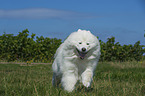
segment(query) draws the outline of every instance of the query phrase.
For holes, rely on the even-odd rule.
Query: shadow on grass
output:
[[[5,90],[0,90],[0,96],[4,96],[5,94]]]
[[[82,85],[80,86],[75,90],[78,92],[91,92],[95,89],[90,87],[88,88],[86,88],[86,87]]]
[[[143,85],[141,89],[142,95],[145,95],[145,85],[144,86]]]

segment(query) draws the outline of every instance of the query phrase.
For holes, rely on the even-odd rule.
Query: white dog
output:
[[[100,52],[100,45],[98,40],[97,37],[92,34],[91,33],[90,31],[82,30],[79,29],[77,32],[73,32],[60,46],[57,50],[55,55],[55,59],[52,66],[53,71],[53,75],[52,82],[54,86],[58,86],[60,82],[61,83],[63,88],[69,92],[73,91],[74,87],[75,89],[75,85],[79,79],[81,83],[82,82],[85,87],[90,87],[93,77],[93,73],[95,69],[101,53]]]

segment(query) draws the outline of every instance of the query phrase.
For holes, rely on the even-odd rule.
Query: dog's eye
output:
[[[88,45],[89,45],[89,43],[85,43]]]
[[[82,44],[82,42],[79,42],[79,44]]]

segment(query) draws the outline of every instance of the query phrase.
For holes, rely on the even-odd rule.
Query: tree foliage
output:
[[[47,38],[49,37],[44,38],[43,36],[38,37],[37,35],[35,40],[34,41],[35,35],[36,34],[32,34],[30,37],[28,29],[25,29],[16,36],[15,36],[12,34],[8,34],[4,33],[1,37],[0,35],[0,60],[5,61],[24,61],[24,62],[32,60],[34,62],[52,62],[56,50],[62,42],[61,43],[61,39],[53,38]],[[145,46],[141,45],[140,46],[140,41],[138,41],[133,45],[126,45],[120,46],[122,45],[118,43],[120,42],[115,43],[115,37],[110,37],[112,38],[108,38],[106,43],[100,40],[101,48],[101,56],[100,61],[125,61],[136,60],[138,61],[142,59],[144,52],[145,54],[145,49],[142,48]]]
[[[0,35],[0,60],[13,61],[24,61],[33,60],[35,62],[51,62],[52,58],[53,60],[53,55],[54,55],[56,50],[59,46],[61,44],[61,40],[60,39],[52,38],[53,39],[46,37],[45,39],[43,36],[39,37],[37,35],[36,40],[34,40],[35,36],[35,34],[32,34],[30,38],[28,33],[29,33],[28,29],[21,31],[17,36],[15,36],[12,34],[8,34],[4,33],[1,37]]]
[[[134,60],[138,61],[142,59],[143,57],[144,52],[145,54],[145,49],[143,47],[145,46],[141,45],[140,46],[140,41],[137,41],[134,45],[128,44],[130,45],[126,45],[120,46],[122,45],[118,43],[120,42],[115,43],[115,37],[108,38],[108,40],[105,44],[104,42],[100,40],[101,50],[101,59],[99,60],[104,61],[130,61]]]

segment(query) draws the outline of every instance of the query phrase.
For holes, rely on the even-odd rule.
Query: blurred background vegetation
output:
[[[11,62],[28,62],[26,61],[38,62],[49,63],[53,61],[54,53],[55,55],[56,50],[62,42],[63,41],[61,39],[53,38],[46,37],[45,39],[43,36],[38,37],[36,34],[32,34],[30,37],[28,29],[25,29],[16,36],[15,36],[12,34],[8,34],[4,33],[1,37],[0,35],[0,61]],[[107,39],[107,42],[104,42],[100,40],[101,50],[101,56],[100,61],[122,61],[120,62],[127,61],[131,61],[136,60],[134,61],[139,61],[144,59],[145,47],[144,45],[140,45],[140,41],[138,41],[133,45],[123,45],[119,44],[119,42],[116,43],[115,41],[115,37],[112,37]],[[36,40],[35,37],[35,35],[36,36]]]

